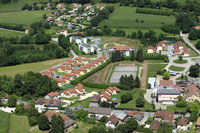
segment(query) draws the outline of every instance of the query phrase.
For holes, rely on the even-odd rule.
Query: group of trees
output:
[[[100,102],[99,106],[101,107],[110,108],[114,108],[115,106],[116,105],[112,102],[113,103],[109,103],[104,101],[102,102]]]
[[[200,39],[200,30],[198,30],[192,29],[189,33],[189,39],[191,40],[195,40]]]
[[[159,15],[169,16],[174,15],[174,11],[173,13],[172,10],[166,9],[158,9],[144,8],[137,8],[136,11],[136,13],[150,14]]]
[[[100,11],[99,11],[98,15],[92,18],[91,23],[92,26],[98,26],[99,23],[105,19],[108,19],[110,13],[111,14],[114,10],[114,6],[107,6],[104,8]]]
[[[138,88],[140,88],[140,80],[138,76],[136,76],[135,80],[132,74],[130,76],[124,75],[126,76],[122,75],[120,78],[120,84],[125,85],[131,86],[129,87],[131,88],[135,88],[133,87]]]
[[[133,95],[131,93],[127,93],[121,96],[121,103],[126,103],[131,100],[133,100]]]
[[[179,34],[180,32],[180,27],[179,27],[175,25],[163,25],[161,28],[163,31],[174,34]]]
[[[195,77],[199,77],[200,71],[200,67],[196,64],[197,65],[192,65],[189,70],[189,76],[193,77],[197,78]]]
[[[140,93],[136,100],[136,107],[140,108],[143,107],[144,107],[145,103],[143,94]]]
[[[11,95],[14,94],[18,96],[23,97],[26,99],[38,98],[39,97],[44,96],[48,93],[52,91],[54,91],[58,89],[57,83],[46,76],[41,76],[41,74],[40,73],[28,72],[23,75],[17,74],[13,79],[4,75],[5,76],[0,76],[0,91],[2,91]]]
[[[112,51],[111,61],[114,62],[118,62],[124,60],[124,56],[122,52],[120,51],[114,51],[113,53]]]
[[[200,42],[199,40],[196,44],[196,47],[199,51],[200,49]]]
[[[14,30],[24,31],[25,29],[23,25],[18,25],[4,24],[0,24],[0,27],[3,28]]]

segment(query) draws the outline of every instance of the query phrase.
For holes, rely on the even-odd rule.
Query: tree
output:
[[[24,104],[19,104],[21,105],[17,105],[15,110],[15,114],[19,115],[23,115],[27,112],[26,111],[24,108]]]
[[[133,50],[131,53],[131,61],[134,61],[135,59],[135,55]]]
[[[167,72],[164,72],[163,77],[163,79],[168,80],[169,80],[170,76],[171,75]]]
[[[186,108],[187,107],[187,103],[186,102],[183,98],[182,96],[178,96],[178,101],[176,102],[176,106],[179,107]]]
[[[74,112],[74,114],[76,118],[77,119],[81,121],[85,121],[84,122],[87,120],[88,116],[88,112],[82,109],[80,110],[78,110]]]
[[[8,99],[8,107],[15,107],[17,102],[17,98],[14,96],[9,96]]]
[[[117,126],[116,131],[120,133],[129,133],[128,129],[126,124],[121,124]]]
[[[179,61],[182,61],[183,59],[183,57],[181,56],[179,56]]]
[[[189,39],[192,40],[197,40],[198,36],[196,30],[191,30],[189,34]]]
[[[139,48],[136,54],[136,60],[140,62],[143,62],[144,60],[143,53],[143,49],[141,48]]]
[[[72,110],[67,106],[65,109],[65,113],[64,114],[72,119],[75,119],[75,115],[74,115]]]
[[[89,133],[106,133],[105,126],[101,125],[97,126],[93,126],[90,130],[89,128]]]
[[[133,99],[133,97],[131,93],[127,93],[121,96],[121,103],[126,103],[131,100]]]
[[[135,86],[136,88],[140,88],[140,80],[138,76],[136,76],[135,82]]]
[[[36,125],[37,123],[37,118],[35,117],[31,117],[29,120],[29,125],[32,126]]]
[[[137,99],[136,102],[136,107],[144,107],[145,104],[144,97],[140,94]]]
[[[172,133],[172,130],[175,128],[170,124],[168,124],[164,123],[166,124],[161,124],[161,125],[158,130],[158,133]]]
[[[137,121],[133,118],[130,118],[126,123],[126,125],[128,132],[132,132],[136,130],[139,126]]]
[[[50,128],[50,124],[48,119],[46,115],[42,114],[41,114],[38,119],[38,128],[41,130],[46,131],[44,130],[49,130]]]
[[[64,121],[60,115],[58,116],[56,116],[55,113],[52,117],[51,126],[52,124],[51,129],[52,133],[64,133]]]
[[[149,82],[147,85],[147,89],[151,89],[151,84]]]
[[[104,117],[101,117],[100,122],[105,123],[106,122],[108,118],[106,116],[102,116]]]
[[[195,78],[199,76],[200,70],[199,66],[197,65],[192,65],[189,70],[189,76],[194,77],[195,77]]]
[[[198,41],[196,45],[196,47],[199,51],[200,49],[200,41]]]

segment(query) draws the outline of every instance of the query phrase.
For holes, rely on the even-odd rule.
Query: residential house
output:
[[[84,68],[77,69],[80,71],[80,75],[83,75],[87,73],[87,69],[83,67]]]
[[[190,85],[188,86],[184,89],[186,93],[186,96],[185,94],[184,98],[187,102],[191,102],[196,101],[194,100],[200,101],[199,94],[199,89],[194,85]]]
[[[156,44],[156,48],[157,52],[162,51],[163,51],[167,50],[168,46],[168,44],[167,44],[163,41],[160,42]]]
[[[96,7],[97,8],[101,10],[104,8],[104,5],[100,4],[97,4]]]
[[[35,107],[38,111],[39,112],[45,111],[46,109],[53,110],[58,110],[59,107],[61,107],[61,101],[60,100],[52,99],[51,99],[40,98],[36,100],[35,103]]]
[[[126,119],[127,117],[128,119],[128,112],[126,111],[117,110],[113,110],[112,113],[114,115],[118,118],[119,122],[119,124],[124,122]]]
[[[190,129],[192,125],[192,123],[190,123],[188,119],[184,117],[182,117],[182,118],[178,120],[177,125],[177,129],[180,131],[185,131],[190,130]]]
[[[112,115],[112,113],[111,115],[112,109],[110,108],[105,108],[92,106],[89,110],[88,113],[89,113],[88,116],[90,119],[94,114],[98,120],[99,119],[104,116],[109,117]]]
[[[64,8],[62,7],[66,4],[64,3],[59,3],[57,6],[57,8]]]
[[[53,115],[60,116],[62,116],[60,117],[64,120],[64,124],[65,132],[67,132],[69,130],[71,130],[75,127],[76,123],[76,121],[63,114],[56,113],[52,111],[49,110],[43,114],[46,116],[47,116],[48,119],[50,123],[51,123],[51,122]]]
[[[80,94],[82,94],[86,91],[83,89],[83,85],[80,83],[79,83],[75,86],[75,90]]]
[[[100,102],[100,98],[101,100],[100,95],[95,95],[91,98],[90,103],[90,107],[94,106],[97,107],[98,107],[98,106]]]
[[[59,30],[58,31],[57,29],[56,34],[63,35],[64,35],[65,37],[69,35],[68,34],[67,30],[63,29]]]
[[[65,83],[68,84],[70,83],[70,77],[64,76],[62,76],[62,79],[65,80]]]
[[[77,3],[72,3],[71,5],[78,8],[79,7],[81,7],[81,4]]]
[[[165,88],[163,89],[158,89],[157,96],[157,101],[163,104],[175,104],[178,100],[178,96],[180,95],[180,91],[179,93],[178,89],[174,88],[176,89],[169,89]]]
[[[174,121],[174,113],[173,112],[165,111],[157,111],[154,116],[154,119],[157,120],[162,121],[168,123],[173,123]]]
[[[61,87],[65,85],[66,81],[63,79],[56,79],[57,83],[58,81],[58,86]]]
[[[64,72],[65,65],[61,65],[57,67],[58,72]]]
[[[85,65],[89,63],[89,59],[87,58],[83,58],[82,61],[84,65]]]
[[[78,70],[74,70],[73,69],[72,74],[76,75],[76,78],[81,76],[80,71]]]
[[[188,56],[186,57],[190,56],[190,51],[186,48],[183,49],[183,54],[182,52],[183,56]]]
[[[60,100],[60,93],[58,92],[52,92],[48,93],[45,97],[45,99],[53,99]]]
[[[119,46],[109,47],[109,51],[111,52],[115,51],[119,51],[123,53],[124,56],[129,56],[132,51],[135,51],[135,48],[130,46],[121,46],[123,45]]]
[[[24,104],[24,108],[25,110],[29,110],[31,106],[29,105],[31,104]]]
[[[76,36],[71,36],[70,39],[70,43],[74,43],[79,45],[83,43],[82,37]]]
[[[110,128],[115,129],[119,122],[118,118],[114,115],[113,115],[111,116],[107,119],[107,120],[105,124],[106,126],[106,128]]]
[[[105,101],[106,102],[110,101],[111,99],[110,95],[111,97],[111,95],[115,95],[119,93],[120,92],[120,88],[119,90],[116,86],[112,87],[109,87],[104,90],[100,95],[100,101],[103,102]]]
[[[70,98],[76,96],[77,96],[84,93],[86,91],[83,89],[83,85],[79,83],[80,84],[77,84],[74,88],[70,88],[65,90],[61,93],[61,97]]]
[[[169,88],[173,87],[174,83],[173,84],[173,80],[160,80],[159,83],[159,85],[165,88]]]
[[[90,4],[84,4],[83,6],[87,9],[91,8],[93,6]]]
[[[158,130],[161,124],[161,122],[157,120],[155,120],[151,123],[150,128],[151,130],[156,131]]]
[[[7,104],[9,95],[6,93],[4,97],[1,99],[2,103]]]
[[[129,117],[134,118],[139,124],[141,122],[144,117],[144,113],[136,111],[129,111],[128,114]]]
[[[146,50],[147,53],[156,53],[156,49],[152,46],[148,46]]]
[[[77,76],[72,73],[66,73],[65,76],[70,77],[70,80],[74,80],[76,77]]]
[[[196,26],[192,28],[195,28],[193,29],[200,30],[200,26]]]

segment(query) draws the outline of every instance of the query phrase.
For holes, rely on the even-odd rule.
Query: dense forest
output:
[[[40,73],[28,72],[23,75],[18,74],[13,78],[6,76],[7,75],[0,76],[0,91],[6,93],[10,94],[10,95],[14,94],[18,96],[24,97],[26,99],[36,98],[44,96],[49,92],[54,91],[59,89],[56,81],[52,80],[46,76],[41,76],[41,74]]]

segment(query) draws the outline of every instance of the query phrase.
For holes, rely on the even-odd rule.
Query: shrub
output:
[[[121,96],[121,103],[126,103],[131,100],[133,99],[133,97],[131,93],[127,93]]]

